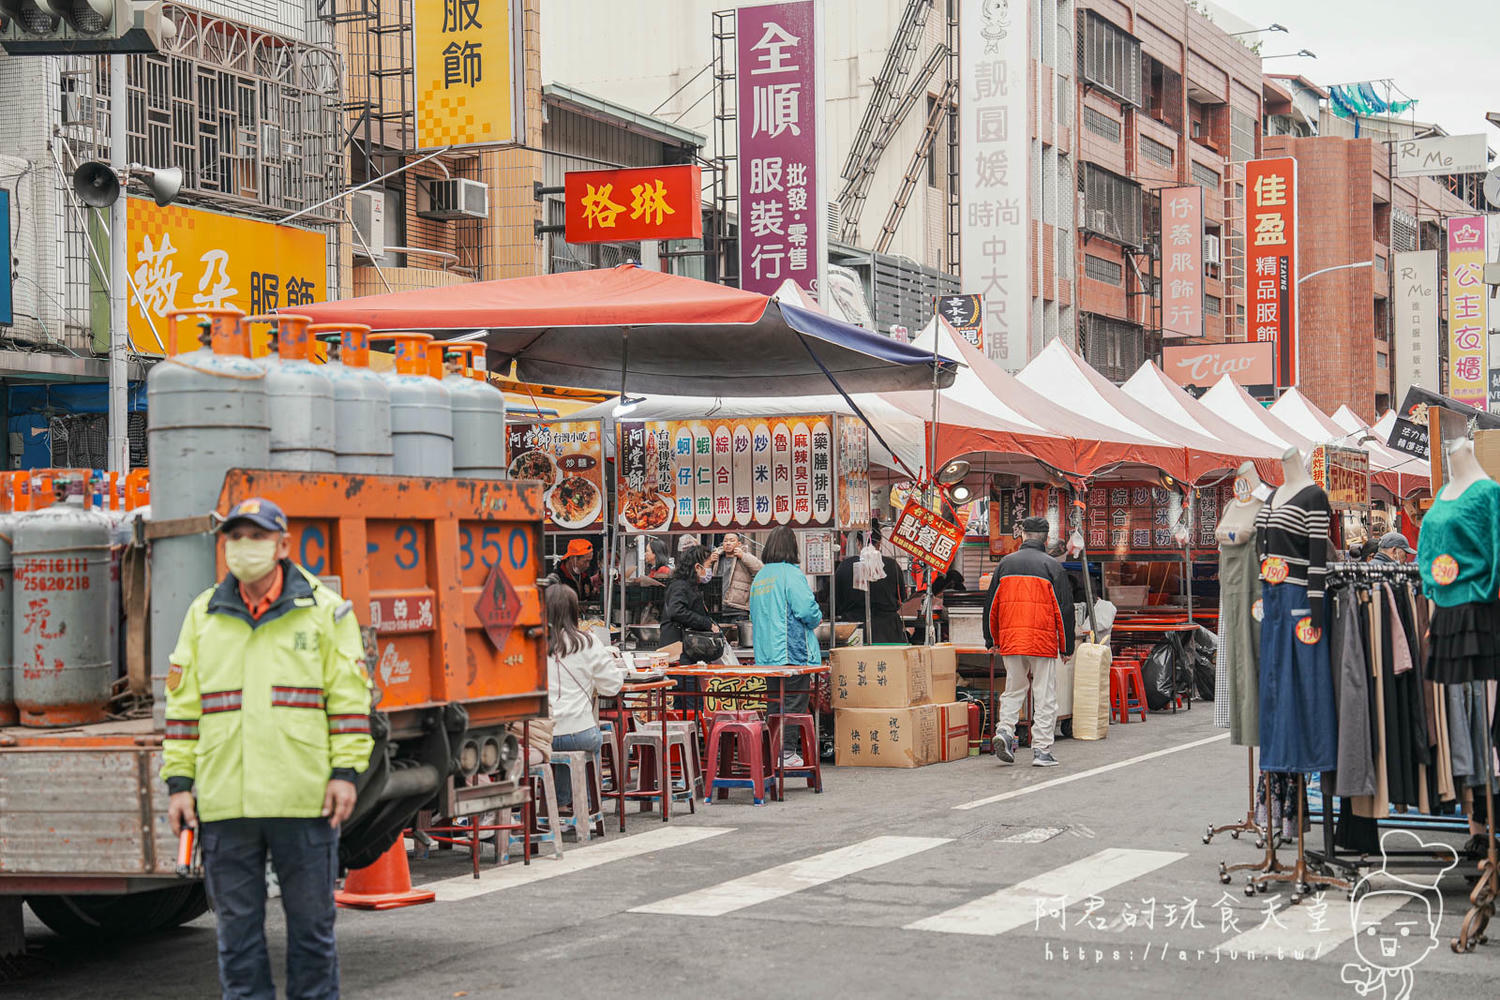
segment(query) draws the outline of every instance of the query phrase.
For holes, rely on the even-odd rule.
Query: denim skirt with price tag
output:
[[[1262,595],[1264,616],[1261,624],[1259,690],[1260,770],[1272,772],[1318,773],[1337,767],[1337,719],[1325,621],[1312,621],[1306,587],[1295,583],[1263,584]]]

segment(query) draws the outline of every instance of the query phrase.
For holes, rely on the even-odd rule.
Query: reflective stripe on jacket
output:
[[[172,658],[168,686],[162,777],[176,789],[191,781],[198,791],[197,815],[204,821],[261,817],[313,818],[321,814],[326,787],[334,771],[363,771],[374,747],[370,733],[371,687],[363,666],[363,645],[355,615],[334,619],[342,598],[301,567],[283,560],[283,593],[257,621],[250,616],[233,575],[198,596],[188,610]]]

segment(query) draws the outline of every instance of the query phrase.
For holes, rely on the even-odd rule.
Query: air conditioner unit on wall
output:
[[[417,213],[419,217],[438,220],[447,220],[473,218],[488,219],[488,186],[481,181],[457,178],[446,178],[419,182],[417,186]]]
[[[1221,263],[1221,242],[1219,236],[1205,234],[1203,245],[1203,256],[1205,264],[1212,264],[1217,265]]]
[[[384,234],[385,194],[377,191],[365,190],[355,192],[351,195],[350,216],[354,230],[353,251],[355,257],[373,260],[383,256],[385,252]]]

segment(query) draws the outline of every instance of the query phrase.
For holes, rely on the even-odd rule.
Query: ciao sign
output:
[[[1227,375],[1236,383],[1250,391],[1269,388],[1274,382],[1274,343],[1268,341],[1229,344],[1179,345],[1163,346],[1163,370],[1179,386],[1207,389]]]

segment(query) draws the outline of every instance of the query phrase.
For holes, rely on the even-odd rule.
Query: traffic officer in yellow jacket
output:
[[[323,1000],[340,995],[334,925],[339,826],[355,808],[355,775],[367,766],[372,750],[370,686],[362,664],[362,644],[357,622],[337,593],[290,559],[287,518],[275,503],[253,497],[234,506],[220,528],[229,575],[194,600],[184,621],[168,674],[163,776],[170,789],[169,816],[174,833],[198,824],[208,890],[217,915],[219,968],[224,1000],[274,1000],[275,992],[264,933],[266,853],[277,871],[287,925],[287,997]]]

